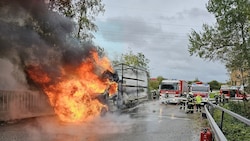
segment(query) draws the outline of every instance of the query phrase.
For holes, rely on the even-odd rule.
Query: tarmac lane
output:
[[[151,102],[146,102],[121,114],[111,113],[108,114],[104,117],[99,117],[90,122],[80,123],[61,123],[55,116],[35,118],[19,121],[15,123],[0,126],[0,141],[198,141],[201,129],[199,121],[203,120],[198,117],[202,114],[201,113],[187,114],[182,110],[180,110],[178,105],[167,105],[159,103],[159,101],[149,101]]]

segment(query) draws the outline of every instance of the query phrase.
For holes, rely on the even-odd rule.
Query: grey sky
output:
[[[197,57],[189,55],[188,48],[188,35],[191,31],[193,29],[197,31],[201,31],[202,24],[206,23],[212,25],[215,21],[214,16],[207,12],[205,5],[208,0],[129,0],[125,1],[117,0],[104,0],[105,8],[106,10],[104,14],[97,17],[96,22],[99,30],[96,34],[95,43],[104,48],[107,53],[109,58],[111,59],[120,54],[132,50],[134,53],[141,52],[150,60],[149,64],[151,77],[162,76],[168,78],[191,80],[197,78],[202,81],[208,82],[214,80],[221,82],[225,82],[229,79],[224,65],[219,62],[213,62],[205,61]]]

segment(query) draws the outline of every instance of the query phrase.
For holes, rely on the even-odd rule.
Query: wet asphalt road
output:
[[[187,114],[184,111],[180,110],[178,105],[163,105],[158,102],[160,101],[150,101],[140,105],[127,113],[119,114],[108,114],[104,117],[100,117],[90,122],[69,124],[60,122],[55,116],[47,117],[43,117],[19,121],[15,123],[0,126],[0,141],[199,141],[199,135],[201,128],[200,122],[204,119],[200,118],[201,113]]]

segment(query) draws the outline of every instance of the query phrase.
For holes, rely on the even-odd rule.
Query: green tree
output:
[[[157,90],[158,89],[161,82],[164,78],[161,76],[159,76],[155,79],[157,80],[150,80],[149,83],[149,89],[151,90],[155,90],[153,89]]]
[[[150,79],[149,82],[149,90],[157,90],[159,86],[159,81],[158,80],[154,80]]]
[[[219,90],[221,86],[221,83],[217,82],[219,81],[214,80],[210,82],[207,83],[211,86],[209,87],[212,88],[214,90]]]
[[[164,78],[165,77],[159,76],[158,75],[157,79],[159,82],[160,84]]]
[[[203,25],[203,32],[197,32],[193,30],[192,31],[189,36],[189,49],[190,55],[196,55],[202,58],[212,60],[219,60],[225,63],[227,68],[230,70],[238,69],[240,67],[244,67],[249,69],[250,63],[250,45],[249,47],[250,40],[250,36],[249,32],[250,26],[250,4],[248,0],[209,0],[207,6],[207,10],[215,16],[217,22],[214,26],[210,26],[206,24]]]
[[[149,68],[148,63],[149,63],[149,59],[147,59],[143,53],[139,53],[135,54],[131,51],[130,51],[127,53],[123,54],[115,60],[114,60],[111,62],[115,65],[120,63],[124,63],[124,64],[140,68],[143,68],[147,70],[148,72]]]
[[[105,11],[104,6],[104,4],[102,4],[102,0],[54,0],[50,0],[48,4],[50,10],[59,12],[61,14],[75,21],[76,21],[77,25],[75,31],[73,35],[82,41],[90,41],[94,37],[91,31],[97,31],[97,27],[93,21],[95,21],[95,16],[97,16],[100,12],[104,12]]]

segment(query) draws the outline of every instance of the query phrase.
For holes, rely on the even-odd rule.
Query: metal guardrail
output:
[[[218,126],[216,122],[215,122],[208,109],[207,108],[206,104],[204,107],[205,107],[205,110],[207,118],[214,134],[215,134],[215,137],[216,141],[227,141],[226,137],[225,136],[221,130]],[[209,104],[211,104],[210,102]]]
[[[250,126],[250,120],[246,118],[231,111],[221,107],[217,105],[215,105],[211,103],[208,103],[214,107],[212,108],[217,108],[222,111],[230,115],[244,123]]]
[[[222,116],[221,125],[220,129],[219,127],[215,121],[214,120],[210,113],[208,108],[207,107],[208,105],[205,106],[205,110],[206,112],[207,118],[212,129],[215,134],[216,141],[227,141],[227,140],[222,131],[222,125],[223,121],[224,113],[226,113],[231,116],[235,118],[249,126],[250,126],[250,120],[242,116],[231,111],[214,104],[213,104],[210,102],[208,102],[209,106],[213,107],[211,108],[216,108],[220,110],[221,112],[222,110]]]

